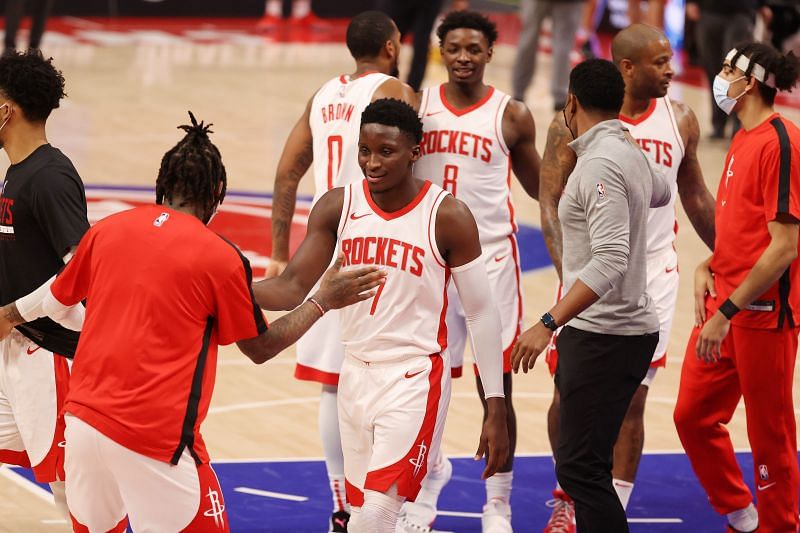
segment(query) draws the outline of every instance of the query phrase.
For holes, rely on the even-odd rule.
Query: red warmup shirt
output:
[[[716,241],[710,268],[714,272],[717,295],[716,303],[709,301],[710,310],[716,310],[744,280],[771,241],[767,225],[781,214],[789,214],[800,221],[800,130],[794,124],[775,113],[750,131],[740,130],[733,139],[726,160],[717,195],[715,217]],[[794,327],[800,325],[800,266],[795,260],[775,284],[732,319],[734,325],[756,328],[771,328]]]
[[[199,428],[206,415],[214,387],[218,345],[257,336],[268,328],[251,290],[250,265],[237,248],[210,230],[198,218],[156,205],[129,210],[104,219],[85,234],[73,258],[52,285],[53,296],[66,306],[87,299],[85,323],[77,348],[64,410],[84,421],[118,443],[146,456],[176,464],[186,447],[198,463],[210,461]]]

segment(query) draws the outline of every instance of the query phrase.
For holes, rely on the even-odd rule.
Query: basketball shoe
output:
[[[561,490],[557,489],[553,491],[554,498],[545,503],[547,506],[553,509],[551,516],[542,533],[576,533],[576,526],[574,504],[567,494]]]
[[[345,511],[338,511],[333,513],[331,517],[330,529],[330,533],[336,533],[347,532],[347,526],[350,518],[350,514]]]
[[[482,533],[513,533],[511,522],[511,509],[509,504],[502,500],[498,499],[493,499],[483,506],[482,521]]]

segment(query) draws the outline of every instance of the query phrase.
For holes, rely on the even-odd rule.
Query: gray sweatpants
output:
[[[579,27],[585,2],[580,1],[522,0],[520,11],[522,29],[518,44],[518,50],[513,69],[512,80],[513,97],[522,101],[535,72],[541,26],[544,19],[550,16],[552,25],[552,46],[553,70],[551,82],[551,90],[555,105],[560,105],[565,101],[568,90],[569,74],[571,69],[570,54],[574,46],[575,36]]]

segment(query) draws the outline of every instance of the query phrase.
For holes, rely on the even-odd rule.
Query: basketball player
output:
[[[348,529],[353,533],[394,533],[402,502],[416,498],[431,457],[439,448],[450,392],[450,379],[445,318],[448,304],[447,288],[451,275],[461,296],[489,406],[476,459],[489,452],[484,477],[492,476],[506,461],[509,451],[502,377],[499,319],[489,286],[476,225],[468,208],[436,185],[412,177],[412,167],[419,158],[422,124],[411,106],[395,99],[381,99],[369,105],[362,114],[358,156],[365,180],[326,192],[311,212],[307,236],[281,277],[254,284],[259,303],[267,309],[291,308],[312,287],[337,248],[345,255],[344,268],[376,264],[388,270],[386,280],[372,301],[360,303],[339,313],[346,356],[341,375],[338,403],[348,495],[353,514]],[[295,286],[293,298],[285,299],[284,285]]]
[[[6,304],[30,292],[63,268],[64,262],[89,227],[83,183],[72,163],[61,151],[48,144],[45,121],[64,96],[64,78],[49,59],[45,60],[37,51],[24,54],[12,52],[0,56],[0,142],[11,163],[0,191],[0,304]],[[67,516],[64,494],[64,421],[60,413],[69,380],[68,360],[55,354],[71,358],[77,346],[78,333],[67,330],[48,318],[19,326],[9,337],[0,342],[0,462],[32,467],[37,481],[50,484],[59,510]]]
[[[539,155],[535,148],[535,123],[525,104],[484,83],[485,67],[491,60],[497,35],[496,25],[478,12],[461,11],[448,14],[437,29],[442,57],[448,72],[448,82],[421,91],[419,112],[424,128],[420,160],[415,164],[414,175],[421,179],[429,179],[466,203],[476,218],[491,289],[500,313],[504,366],[504,385],[511,451],[508,461],[497,474],[486,480],[487,502],[483,510],[483,531],[510,531],[510,497],[512,481],[513,454],[516,443],[516,418],[511,399],[511,376],[508,355],[519,333],[523,316],[520,288],[520,269],[513,207],[510,195],[511,169],[529,196],[538,197]],[[435,519],[438,495],[449,479],[452,468],[447,458],[434,456],[434,467],[427,477],[418,501],[405,507],[401,521],[411,531],[426,530]],[[465,316],[457,295],[451,286],[447,322],[451,361],[454,374],[460,376],[467,336]],[[478,391],[482,390],[481,378],[476,375]]]
[[[347,28],[347,45],[356,63],[353,74],[337,76],[322,86],[312,98],[288,138],[278,165],[274,188],[272,220],[272,254],[266,277],[274,277],[282,272],[289,257],[289,239],[298,183],[312,164],[315,188],[314,204],[329,189],[364,179],[356,161],[360,115],[368,104],[378,98],[393,97],[411,101],[414,97],[412,90],[395,78],[400,44],[400,34],[393,21],[381,12],[369,11],[355,16]],[[331,313],[317,323],[297,344],[296,379],[322,383],[319,418],[319,425],[333,501],[330,531],[345,531],[349,515],[347,511],[341,442],[336,413],[336,392],[343,355],[336,313]]]
[[[695,273],[695,325],[687,345],[674,417],[679,437],[714,510],[728,517],[728,532],[798,532],[798,471],[796,424],[792,392],[800,322],[800,271],[798,264],[800,212],[800,128],[773,110],[777,91],[792,91],[800,78],[800,61],[792,54],[784,55],[765,43],[749,43],[729,51],[713,86],[715,102],[725,114],[736,113],[743,126],[732,140],[717,194],[716,215],[717,240],[712,256],[698,266]],[[754,508],[752,492],[744,482],[726,426],[742,396],[746,406],[748,440],[751,445],[758,506]]]
[[[67,494],[75,531],[124,531],[128,517],[133,531],[229,531],[224,502],[200,432],[213,392],[218,344],[235,343],[255,364],[263,363],[297,340],[325,311],[371,297],[383,274],[375,267],[339,274],[340,259],[328,273],[312,298],[268,328],[252,294],[250,265],[234,245],[205,228],[225,196],[226,176],[220,153],[208,137],[209,128],[192,117],[192,126],[181,126],[187,135],[163,157],[156,185],[156,205],[139,207],[104,219],[86,233],[70,262],[55,280],[0,310],[0,339],[14,326],[41,316],[58,317],[86,298],[88,306],[65,405]]]
[[[673,74],[670,64],[672,53],[668,40],[661,32],[650,26],[635,24],[621,31],[612,42],[613,58],[625,81],[625,96],[620,118],[653,164],[667,174],[672,185],[672,199],[667,206],[651,209],[648,219],[648,292],[654,300],[660,323],[659,341],[649,372],[634,395],[619,434],[614,453],[614,485],[625,509],[631,495],[644,443],[644,408],[648,390],[658,368],[664,366],[678,288],[678,262],[674,242],[676,230],[674,199],[679,196],[692,225],[709,248],[714,248],[714,200],[704,182],[697,155],[699,128],[695,115],[688,106],[665,96]],[[559,113],[550,124],[542,166],[541,197],[542,228],[550,254],[560,278],[562,245],[557,209],[567,177],[575,165],[575,154],[567,145],[573,138]],[[554,508],[549,523],[554,530],[563,523],[570,523],[574,514],[571,502],[558,485],[554,493],[555,499],[548,503]],[[557,388],[548,413],[548,433],[553,451],[558,440],[559,398]],[[558,359],[553,338],[546,356],[551,375],[555,374]]]

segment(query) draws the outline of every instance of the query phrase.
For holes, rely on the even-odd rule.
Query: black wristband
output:
[[[731,320],[740,310],[730,299],[726,299],[718,308],[719,312],[729,320]]]

